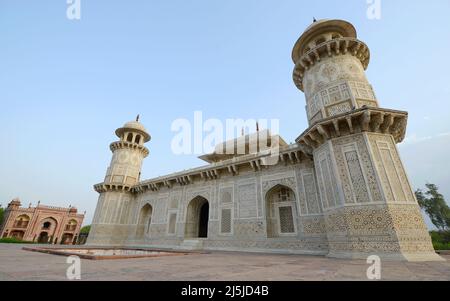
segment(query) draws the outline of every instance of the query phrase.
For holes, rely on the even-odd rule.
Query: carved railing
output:
[[[67,231],[71,232],[76,230],[77,225],[66,225],[65,227],[65,231]]]
[[[27,228],[29,223],[28,221],[26,222],[21,221],[17,221],[13,224],[13,228],[18,228],[22,229]]]
[[[329,40],[320,44],[300,57],[296,63],[294,71],[293,78],[296,85],[300,90],[304,91],[303,83],[303,79],[305,72],[325,57],[335,56],[349,53],[359,59],[366,70],[370,60],[370,51],[366,44],[359,40],[354,38],[339,38],[337,39]]]
[[[379,108],[367,108],[358,109],[345,113],[327,118],[315,123],[296,139],[296,143],[309,147],[311,150],[317,148],[328,140],[334,138],[364,132],[368,132],[386,134],[392,135],[396,143],[402,142],[405,137],[408,113],[406,112]]]

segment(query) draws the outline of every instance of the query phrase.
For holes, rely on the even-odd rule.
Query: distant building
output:
[[[35,207],[23,208],[19,199],[15,199],[8,204],[8,206],[5,211],[4,220],[0,228],[0,237],[5,238],[15,238],[23,240],[41,243],[58,244],[73,244],[77,241],[82,223],[85,215],[79,214],[77,208],[71,206],[67,208],[40,205],[40,203]]]

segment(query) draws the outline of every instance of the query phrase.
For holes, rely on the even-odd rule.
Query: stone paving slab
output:
[[[361,260],[349,260],[333,259],[317,256],[288,255],[224,252],[213,252],[206,254],[195,254],[183,256],[95,261],[91,260],[81,260],[81,268],[82,280],[103,280],[108,281],[117,280],[130,281],[134,280],[171,281],[214,281],[289,281],[318,280],[341,281],[345,280],[358,281],[365,281],[368,264]],[[6,244],[0,244],[0,281],[29,280],[47,281],[56,280],[66,280],[66,271],[69,266],[66,262],[67,257],[21,250],[24,245]],[[382,263],[382,280],[437,280],[450,281],[450,256],[444,256],[447,262],[433,262],[415,263],[386,261]]]

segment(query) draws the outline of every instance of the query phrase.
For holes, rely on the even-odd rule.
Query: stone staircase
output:
[[[187,239],[183,241],[183,242],[180,246],[181,249],[186,250],[199,250],[203,249],[203,240],[195,239]]]

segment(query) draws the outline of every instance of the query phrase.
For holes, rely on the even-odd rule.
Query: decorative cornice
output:
[[[294,82],[300,91],[304,91],[303,82],[305,72],[325,57],[329,57],[349,54],[354,56],[360,60],[365,70],[367,69],[370,61],[370,51],[367,45],[358,39],[352,38],[338,38],[329,40],[318,45],[304,54],[296,63],[294,70],[293,77]]]
[[[119,149],[132,149],[139,150],[143,153],[144,157],[147,157],[149,155],[149,151],[145,146],[130,142],[124,141],[118,141],[110,144],[110,150],[113,152]]]
[[[178,173],[144,181],[132,187],[130,192],[137,193],[142,193],[148,191],[157,191],[164,187],[171,188],[176,185],[183,186],[189,185],[199,181],[211,181],[219,179],[223,175],[227,174],[233,176],[239,175],[240,168],[247,167],[251,167],[254,172],[261,171],[268,166],[264,164],[265,160],[270,160],[272,153],[268,151],[255,154],[238,157],[228,160],[202,167],[185,171]],[[308,146],[293,144],[279,149],[278,164],[298,164],[307,160],[311,160],[310,151]]]
[[[369,132],[387,134],[392,135],[397,143],[402,142],[405,137],[408,112],[377,108],[368,108],[366,107],[324,119],[316,123],[309,128],[295,140],[298,143],[314,149],[318,147],[328,140],[339,137],[364,132]]]
[[[83,214],[77,213],[73,213],[69,212],[70,208],[61,207],[53,206],[39,205],[35,207],[23,208],[25,207],[11,208],[6,208],[5,211],[17,212],[27,214],[31,214],[35,212],[36,210],[43,211],[65,212],[69,215],[72,216],[84,216]]]
[[[130,192],[132,188],[132,186],[122,184],[106,183],[102,183],[94,185],[94,190],[99,193],[103,193],[111,191]]]

